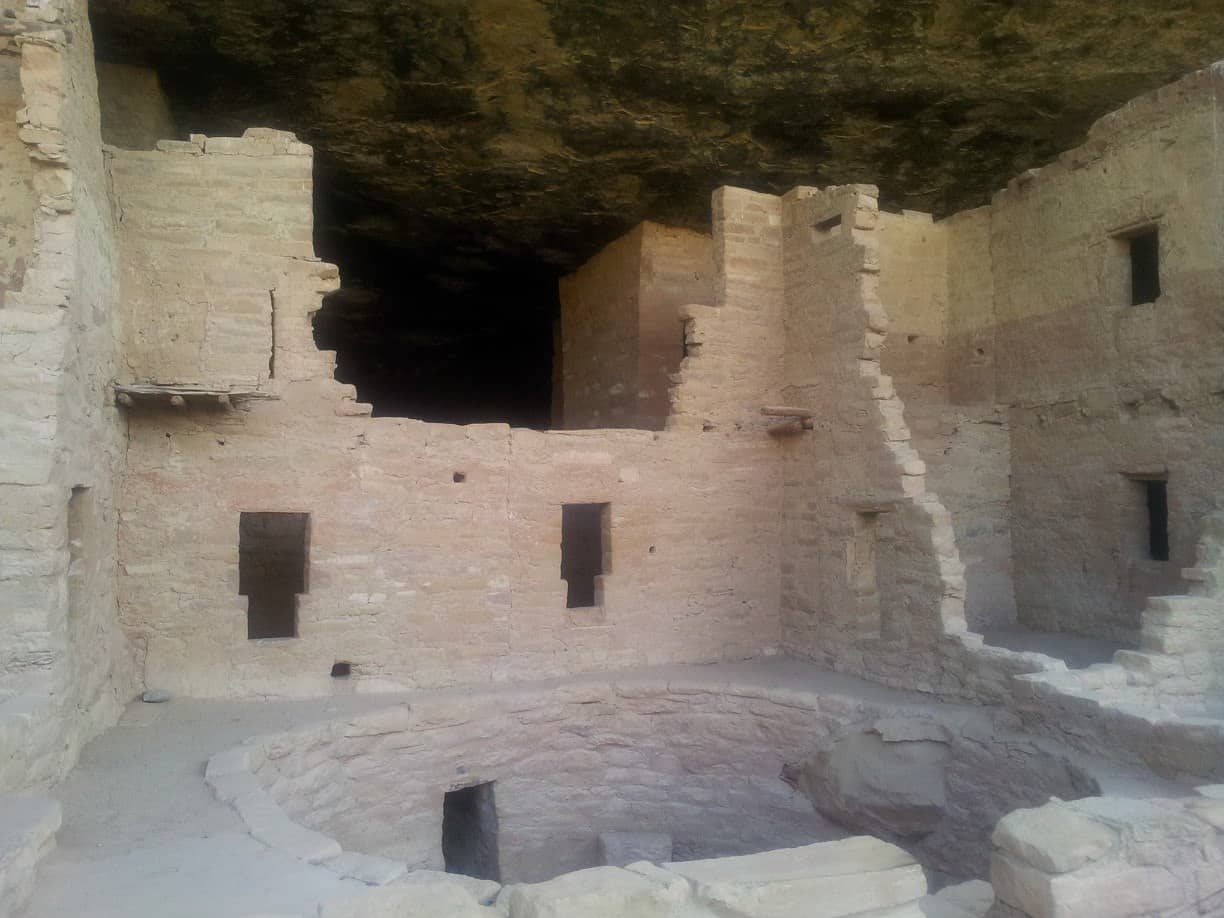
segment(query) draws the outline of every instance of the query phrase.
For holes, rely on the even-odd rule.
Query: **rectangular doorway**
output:
[[[297,637],[298,596],[307,591],[307,576],[310,515],[302,512],[244,512],[240,514],[239,539],[239,593],[248,597],[248,639]]]
[[[442,848],[446,872],[459,874],[500,882],[498,847],[498,825],[493,782],[487,782],[447,792],[444,796],[442,834]]]
[[[606,503],[563,504],[562,512],[561,576],[567,582],[567,608],[586,608],[599,606],[596,578],[608,572],[608,536],[610,505]]]

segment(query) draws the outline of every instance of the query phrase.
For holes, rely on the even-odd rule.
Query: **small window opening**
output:
[[[78,486],[72,489],[67,508],[67,535],[69,556],[68,579],[68,615],[70,622],[80,618],[88,587],[87,567],[91,561],[91,553],[87,549],[87,542],[90,536],[97,528],[94,519],[94,506],[91,488]]]
[[[1152,560],[1168,561],[1170,557],[1169,546],[1167,481],[1162,479],[1149,479],[1141,482],[1146,492],[1146,502],[1148,518],[1148,536],[1149,556]]]
[[[332,678],[345,678],[351,675],[352,664],[349,662],[335,662],[332,667],[330,674]]]
[[[462,483],[466,481],[466,474],[462,472],[457,471],[453,473],[453,483]]]
[[[567,582],[567,608],[593,607],[597,605],[596,577],[607,573],[607,566],[609,503],[565,504],[562,508],[561,578]]]
[[[493,781],[446,792],[443,803],[442,848],[446,872],[460,874],[500,882],[498,847],[498,824]]]
[[[1161,294],[1159,259],[1159,238],[1157,229],[1153,227],[1129,237],[1128,241],[1131,273],[1131,305],[1154,303]]]
[[[298,595],[307,591],[307,570],[309,514],[294,512],[241,512],[240,517],[239,548],[239,593],[248,597],[248,639],[297,637]]]
[[[828,233],[842,224],[842,216],[839,212],[838,214],[825,218],[814,223],[814,229],[820,233]]]
[[[857,631],[861,637],[877,637],[881,635],[882,625],[881,601],[878,583],[879,526],[880,511],[857,511],[854,516],[852,536],[847,550],[847,578],[857,606]]]

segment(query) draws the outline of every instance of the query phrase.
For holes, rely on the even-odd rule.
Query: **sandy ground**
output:
[[[233,918],[261,912],[314,916],[319,901],[365,887],[269,848],[249,836],[235,811],[215,800],[201,778],[208,757],[250,735],[289,728],[302,723],[384,706],[397,696],[370,695],[288,702],[217,702],[184,700],[158,705],[132,703],[117,726],[87,746],[76,769],[52,793],[63,803],[64,817],[57,850],[39,866],[36,891],[22,918]]]

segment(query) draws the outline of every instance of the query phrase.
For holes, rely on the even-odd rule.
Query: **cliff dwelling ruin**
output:
[[[838,5],[464,0],[448,3],[0,0],[0,918],[1020,918],[1224,916],[1224,71],[1224,11],[1193,3],[1142,13],[1087,4],[873,3]]]

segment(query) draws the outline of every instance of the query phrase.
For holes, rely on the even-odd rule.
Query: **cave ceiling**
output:
[[[710,190],[727,183],[778,192],[800,183],[876,182],[887,204],[944,213],[982,203],[1012,175],[1077,142],[1093,119],[1130,98],[1224,55],[1224,3],[1214,0],[1150,3],[1089,0],[697,0],[93,0],[91,9],[100,58],[157,67],[183,132],[233,133],[255,124],[292,130],[318,151],[319,247],[347,252],[359,271],[360,252],[414,266],[457,290],[480,282],[511,262],[555,272],[571,269],[642,218],[698,228],[707,224]]]

